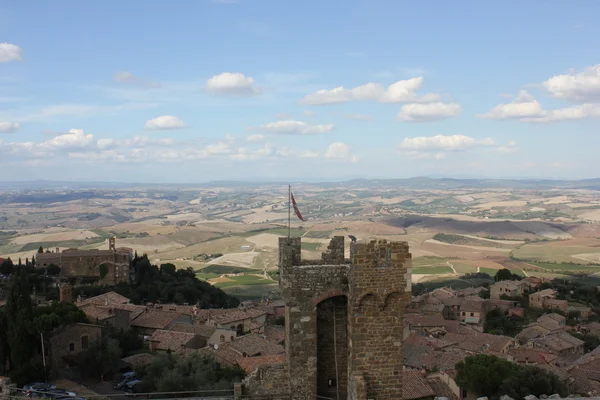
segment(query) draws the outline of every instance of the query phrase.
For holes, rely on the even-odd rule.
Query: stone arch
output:
[[[314,305],[317,305],[330,298],[340,296],[346,296],[346,293],[339,289],[335,289],[324,292],[320,295],[312,300]]]
[[[356,311],[363,312],[369,308],[371,307],[371,308],[376,304],[377,298],[375,294],[373,293],[367,293],[361,297],[355,305]]]
[[[400,302],[402,296],[402,292],[397,291],[393,291],[386,294],[384,302],[381,309],[388,310],[391,308],[395,308]]]

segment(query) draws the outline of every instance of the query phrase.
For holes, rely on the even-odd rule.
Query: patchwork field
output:
[[[449,280],[459,285],[469,281],[463,275],[478,272],[494,275],[499,269],[506,268],[519,275],[534,275],[593,280],[600,271],[600,181],[570,182],[470,181],[413,178],[408,180],[378,181],[357,180],[351,182],[295,185],[294,191],[299,207],[308,220],[300,221],[292,214],[291,237],[302,237],[302,258],[318,259],[333,235],[354,236],[361,242],[380,239],[407,241],[412,254],[413,282]],[[0,186],[0,257],[18,260],[33,257],[39,247],[63,250],[67,248],[107,249],[109,236],[116,237],[117,247],[131,247],[140,254],[146,253],[155,264],[172,263],[178,268],[192,268],[198,276],[242,298],[276,296],[277,286],[271,275],[277,269],[279,237],[287,236],[287,186],[275,184],[231,184],[224,183],[184,187],[152,186],[148,188],[45,188],[25,190]]]

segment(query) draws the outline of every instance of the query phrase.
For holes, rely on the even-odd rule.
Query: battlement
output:
[[[361,391],[357,382],[364,382],[362,392],[367,393],[367,398],[380,399],[394,399],[402,397],[402,315],[410,297],[411,256],[407,242],[379,240],[366,243],[350,243],[350,258],[345,258],[344,236],[334,236],[319,260],[302,260],[302,238],[281,237],[279,243],[280,290],[286,305],[286,340],[288,369],[293,399],[302,400],[313,399],[317,396],[348,398],[354,400]]]

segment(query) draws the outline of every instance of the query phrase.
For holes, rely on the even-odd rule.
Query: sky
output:
[[[336,0],[198,0],[58,1],[9,0],[0,2],[0,181],[47,180],[189,183],[217,180],[331,180],[361,178],[402,178],[418,176],[582,179],[600,176],[600,42],[600,2],[546,0],[487,2],[464,1]]]

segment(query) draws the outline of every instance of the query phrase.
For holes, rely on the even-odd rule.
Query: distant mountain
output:
[[[370,179],[364,178],[339,181],[330,181],[312,182],[299,180],[279,181],[232,181],[222,180],[203,183],[176,184],[162,183],[138,183],[104,182],[36,181],[8,181],[0,182],[0,190],[18,191],[35,190],[66,190],[105,189],[175,189],[192,188],[235,187],[253,188],[269,186],[284,187],[290,183],[294,185],[304,184],[328,188],[343,186],[365,188],[394,187],[445,189],[476,188],[476,189],[495,188],[522,189],[545,188],[559,188],[600,190],[600,178],[577,180],[525,179],[459,178],[412,177],[399,179]]]

